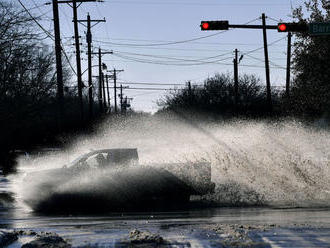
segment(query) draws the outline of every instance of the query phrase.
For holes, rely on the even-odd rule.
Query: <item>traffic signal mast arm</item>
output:
[[[280,23],[277,25],[266,25],[265,27],[262,25],[250,25],[240,24],[238,25],[234,24],[230,24],[228,23],[230,22],[221,20],[222,21],[202,21],[201,24],[201,30],[203,31],[216,30],[227,30],[230,28],[252,29],[265,29],[263,28],[269,29],[278,30],[278,32],[307,32],[309,28],[309,25],[305,23]]]
[[[212,30],[227,30],[230,28],[236,28],[255,29],[263,29],[263,25],[245,25],[243,24],[239,25],[229,24],[229,22],[227,21],[202,21],[201,24],[201,28],[203,31]],[[276,29],[279,27],[276,25],[266,25],[266,28],[269,29]]]

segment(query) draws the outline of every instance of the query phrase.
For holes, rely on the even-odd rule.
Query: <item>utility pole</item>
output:
[[[98,97],[100,112],[103,113],[104,109],[103,111],[102,96],[102,57],[101,48],[99,48],[98,56],[99,62],[99,92]]]
[[[89,13],[88,12],[87,19],[87,28],[86,39],[88,46],[88,83],[89,89],[88,93],[89,99],[89,115],[91,121],[93,117],[93,100],[92,77],[92,64],[91,45],[92,41],[91,26],[91,21]]]
[[[82,88],[83,86],[81,74],[81,63],[80,52],[79,33],[78,29],[77,10],[77,2],[76,0],[72,0],[73,17],[74,27],[74,32],[76,51],[76,60],[77,72],[78,90],[78,94],[80,105],[80,109],[81,119],[83,122],[84,118],[83,102],[82,93]]]
[[[52,0],[53,6],[53,10],[54,28],[55,42],[56,62],[57,84],[57,91],[58,109],[59,113],[58,114],[58,119],[59,131],[60,129],[61,131],[64,112],[64,104],[63,83],[63,75],[62,66],[61,49],[60,30],[59,21],[58,4],[57,0]]]
[[[115,102],[115,111],[116,115],[118,113],[117,100],[117,87],[116,82],[117,78],[116,69],[114,69],[114,94],[115,100],[114,98]]]
[[[120,101],[121,113],[123,113],[123,94],[122,89],[123,91],[122,83],[120,86]]]
[[[99,104],[100,112],[103,113],[103,109],[102,92],[102,55],[106,54],[110,54],[114,53],[112,51],[106,52],[102,52],[100,47],[97,53],[90,53],[92,54],[96,54],[98,55],[99,69],[99,77],[98,75],[99,81],[98,100]]]
[[[74,32],[75,36],[76,56],[77,71],[78,91],[78,95],[80,103],[80,108],[82,122],[84,119],[83,104],[82,91],[83,85],[82,80],[81,67],[80,50],[79,35],[78,26],[77,13],[77,9],[82,3],[91,2],[97,2],[100,0],[56,0],[57,3],[62,3],[67,4],[72,7],[73,11]],[[77,3],[79,3],[78,7]],[[72,5],[69,4],[71,3]]]
[[[94,22],[96,23],[93,26],[94,26],[100,22],[104,22],[106,21],[105,19],[101,20],[92,20],[88,12],[87,19],[88,20],[79,20],[77,21],[85,26],[85,25],[82,23],[87,22],[87,26],[86,39],[88,47],[88,53],[87,51],[88,57],[88,80],[89,92],[88,90],[89,96],[89,116],[91,120],[93,116],[93,94],[92,75],[92,50],[91,46],[92,42],[92,36],[91,29],[92,27],[91,23]]]
[[[190,107],[193,103],[192,94],[192,90],[191,83],[189,80],[187,83],[188,89],[189,103]]]
[[[107,72],[111,72],[113,73],[114,85],[114,93],[115,109],[115,113],[118,113],[117,98],[117,72],[122,72],[125,70],[119,70],[113,69],[115,70],[110,70]]]
[[[235,57],[233,63],[234,61],[234,87],[235,101],[235,106],[237,111],[238,103],[238,49],[235,49]]]
[[[267,100],[268,108],[269,112],[272,112],[272,108],[271,91],[270,77],[269,62],[268,51],[267,36],[266,17],[264,13],[263,12],[262,17],[263,32],[264,48],[265,62],[266,78],[267,96]]]
[[[105,77],[103,72],[102,74],[102,80],[103,94],[103,107],[105,111],[107,107],[106,105],[106,101],[105,86]]]
[[[106,81],[107,95],[109,110],[110,113],[111,111],[111,105],[110,98],[109,85],[108,78],[108,74],[104,75],[106,76]]]
[[[288,34],[288,39],[287,56],[287,65],[286,82],[286,95],[288,99],[290,96],[290,78],[291,62],[291,40],[292,34],[290,31]]]

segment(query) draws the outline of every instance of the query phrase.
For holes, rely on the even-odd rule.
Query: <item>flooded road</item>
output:
[[[112,213],[100,215],[43,215],[35,213],[22,202],[23,197],[30,194],[39,198],[39,193],[27,191],[29,182],[23,182],[18,174],[8,178],[0,177],[0,229],[57,233],[75,248],[82,247],[137,247],[127,243],[133,230],[159,234],[166,242],[160,246],[143,246],[151,247],[330,247],[330,163],[329,157],[330,135],[328,131],[313,130],[292,122],[278,124],[242,122],[219,125],[204,124],[188,125],[179,121],[166,122],[162,119],[128,122],[117,130],[106,127],[94,137],[81,137],[67,149],[56,154],[32,158],[28,161],[19,160],[19,171],[23,173],[48,169],[61,168],[89,150],[116,147],[137,147],[139,151],[139,161],[141,165],[152,163],[209,162],[212,168],[212,182],[216,184],[214,193],[203,196],[201,200],[208,203],[202,208],[186,208],[180,211],[133,213]],[[74,190],[78,195],[90,189],[95,190],[95,182],[101,181],[94,177],[88,177],[80,182],[68,180],[60,190]],[[13,248],[20,247],[32,238],[28,235],[21,235],[19,240],[7,247]],[[117,188],[122,189],[126,186],[126,182],[118,180]],[[107,194],[108,188],[98,190]]]
[[[226,234],[219,232],[219,226],[228,227],[235,225],[243,231],[249,231],[249,238],[263,246],[248,246],[252,247],[330,247],[330,208],[296,208],[292,209],[260,208],[222,208],[194,209],[182,211],[143,213],[115,213],[100,215],[76,215],[49,216],[36,214],[20,203],[18,198],[10,205],[0,207],[0,228],[8,230],[14,229],[23,230],[32,230],[36,232],[49,232],[56,233],[68,241],[74,247],[128,247],[121,242],[127,239],[131,231],[136,229],[158,234],[170,243],[166,247],[238,247],[236,246],[226,246],[223,241]],[[4,178],[1,178],[1,193],[8,193],[10,182]],[[19,247],[29,239],[24,236],[8,247]]]

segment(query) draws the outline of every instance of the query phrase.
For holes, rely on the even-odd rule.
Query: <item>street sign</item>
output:
[[[313,35],[317,36],[318,35],[330,35],[330,22],[325,22],[323,23],[310,23],[309,26],[310,27],[309,30],[310,34]]]

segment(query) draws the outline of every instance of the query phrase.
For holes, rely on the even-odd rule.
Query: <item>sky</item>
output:
[[[91,19],[106,19],[106,23],[100,23],[92,28],[93,38],[93,51],[97,51],[100,46],[103,51],[113,51],[113,54],[102,55],[102,60],[109,69],[125,70],[118,75],[118,82],[130,87],[123,90],[124,95],[132,99],[132,109],[154,112],[158,109],[157,102],[171,89],[184,87],[186,82],[190,81],[194,84],[202,84],[205,79],[212,76],[216,73],[233,73],[233,64],[234,50],[238,48],[240,55],[244,55],[239,65],[239,73],[256,74],[265,85],[265,78],[263,40],[262,30],[238,29],[231,29],[227,31],[201,31],[199,23],[203,20],[228,20],[230,24],[261,24],[261,16],[264,12],[267,17],[267,24],[276,25],[278,21],[292,21],[292,9],[300,5],[303,1],[291,0],[206,0],[201,1],[193,0],[106,0],[101,3],[82,3],[78,10],[78,19],[86,19],[87,13],[91,14]],[[286,65],[287,33],[279,33],[275,30],[267,30],[269,47],[271,86],[285,86]],[[75,62],[72,15],[72,8],[66,4],[59,4],[61,38],[68,56],[72,56],[71,63],[76,68]],[[53,34],[52,5],[45,5],[45,0],[23,0],[24,5],[37,15],[42,16],[40,23]],[[87,68],[86,42],[85,35],[86,27],[79,24],[79,32],[81,36],[82,64],[82,72]],[[97,66],[98,58],[94,55],[92,64]],[[87,85],[87,72],[82,77]],[[99,71],[95,67],[92,75],[97,75]],[[52,40],[48,40],[49,44],[53,46]]]

